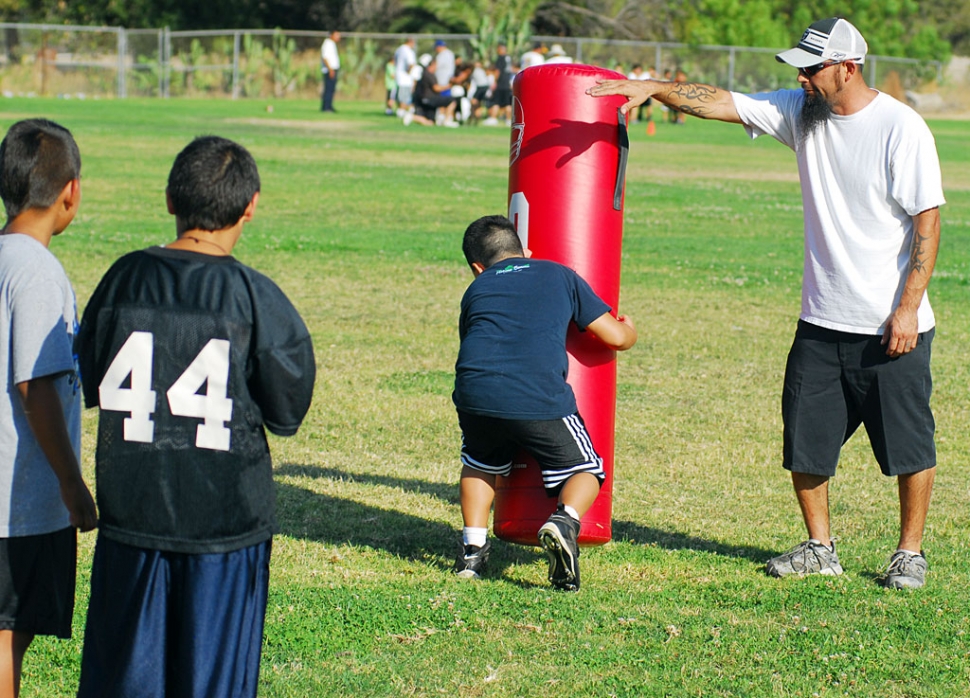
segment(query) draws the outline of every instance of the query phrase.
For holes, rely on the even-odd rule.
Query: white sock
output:
[[[471,527],[464,527],[462,535],[464,545],[471,545],[480,547],[484,546],[487,539],[487,528]]]
[[[834,550],[834,545],[830,542],[829,546],[824,546],[821,542],[821,541],[817,539],[812,538],[811,537],[810,542],[811,543],[825,547],[830,550]]]
[[[566,513],[577,521],[580,521],[581,518],[576,510],[572,507],[568,505],[563,505],[563,508]]]
[[[913,556],[922,556],[922,553],[904,549],[898,547],[897,552],[903,552]]]

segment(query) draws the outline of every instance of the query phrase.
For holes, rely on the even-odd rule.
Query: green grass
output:
[[[84,202],[76,223],[52,246],[73,279],[82,306],[111,260],[129,250],[172,240],[175,227],[164,206],[165,179],[175,154],[195,135],[214,132],[243,142],[259,161],[263,182],[259,211],[236,250],[238,258],[275,278],[303,313],[313,335],[319,366],[314,406],[298,437],[274,440],[281,533],[275,540],[261,679],[265,696],[933,696],[970,696],[970,562],[966,520],[970,447],[967,301],[970,270],[970,124],[934,121],[949,203],[943,210],[943,243],[931,291],[939,325],[933,353],[940,470],[927,530],[928,586],[917,593],[892,593],[875,584],[898,535],[895,483],[879,474],[863,433],[848,443],[832,491],[833,522],[846,575],[836,579],[773,580],[763,575],[764,560],[805,537],[789,481],[781,466],[780,384],[799,305],[802,249],[800,199],[791,151],[765,138],[750,143],[739,127],[693,121],[680,128],[661,123],[654,138],[635,125],[626,199],[621,310],[633,316],[641,333],[637,347],[619,357],[613,543],[583,551],[583,591],[565,596],[547,588],[545,558],[534,548],[499,543],[488,580],[466,584],[449,574],[460,522],[457,492],[459,434],[450,397],[459,298],[472,277],[460,255],[460,234],[474,217],[506,210],[508,130],[405,128],[370,104],[344,103],[338,117],[320,118],[315,102],[266,102],[5,100],[0,103],[0,127],[29,114],[51,117],[73,129],[82,149]],[[37,640],[26,659],[24,696],[72,696],[77,682],[93,535],[82,538],[74,641]],[[93,472],[94,412],[85,422],[85,469]]]

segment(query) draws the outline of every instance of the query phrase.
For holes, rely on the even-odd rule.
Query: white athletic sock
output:
[[[487,528],[471,527],[464,527],[462,535],[464,545],[471,545],[481,547],[485,545],[487,538]]]
[[[913,556],[922,556],[922,553],[920,552],[913,551],[900,548],[899,549],[898,547],[897,552],[903,552]]]
[[[812,538],[811,538],[809,542],[816,545],[821,545],[819,546],[825,547],[830,550],[834,550],[834,546],[831,541],[828,546],[823,545],[820,540]]]
[[[577,521],[580,521],[581,518],[576,510],[572,507],[568,505],[563,505],[563,508],[566,513]]]

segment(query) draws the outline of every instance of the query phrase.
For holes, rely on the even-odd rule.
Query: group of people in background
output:
[[[520,71],[539,65],[573,63],[573,59],[558,42],[550,47],[537,41],[516,60],[509,54],[507,44],[498,43],[492,61],[476,60],[469,62],[452,51],[444,40],[436,40],[432,52],[417,55],[415,37],[409,37],[385,64],[385,115],[398,117],[407,125],[414,123],[429,126],[456,127],[463,123],[489,126],[510,125],[512,117],[512,79]],[[614,68],[631,80],[650,80],[656,76],[637,62],[627,75],[619,63]],[[653,118],[653,100],[649,100],[637,110],[636,120],[650,122]],[[666,120],[674,124],[685,123],[685,115],[661,105]],[[672,82],[687,82],[685,71],[666,69],[663,79]]]
[[[432,52],[417,56],[415,37],[409,37],[396,50],[385,67],[386,115],[400,117],[407,126],[413,123],[429,126],[457,127],[461,123],[477,122],[489,126],[509,123],[511,118],[511,80],[521,65],[512,60],[505,44],[497,44],[495,58],[488,62],[477,60],[470,63],[452,51],[444,40],[436,40]]]

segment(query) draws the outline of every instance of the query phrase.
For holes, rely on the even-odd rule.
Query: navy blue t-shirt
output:
[[[511,419],[559,419],[577,412],[575,397],[567,382],[568,360],[565,346],[568,324],[573,321],[581,331],[610,309],[580,276],[567,267],[551,261],[520,258],[505,259],[487,269],[472,282],[462,299],[459,331],[461,342],[456,368],[456,378],[453,399],[457,408],[468,413]]]

